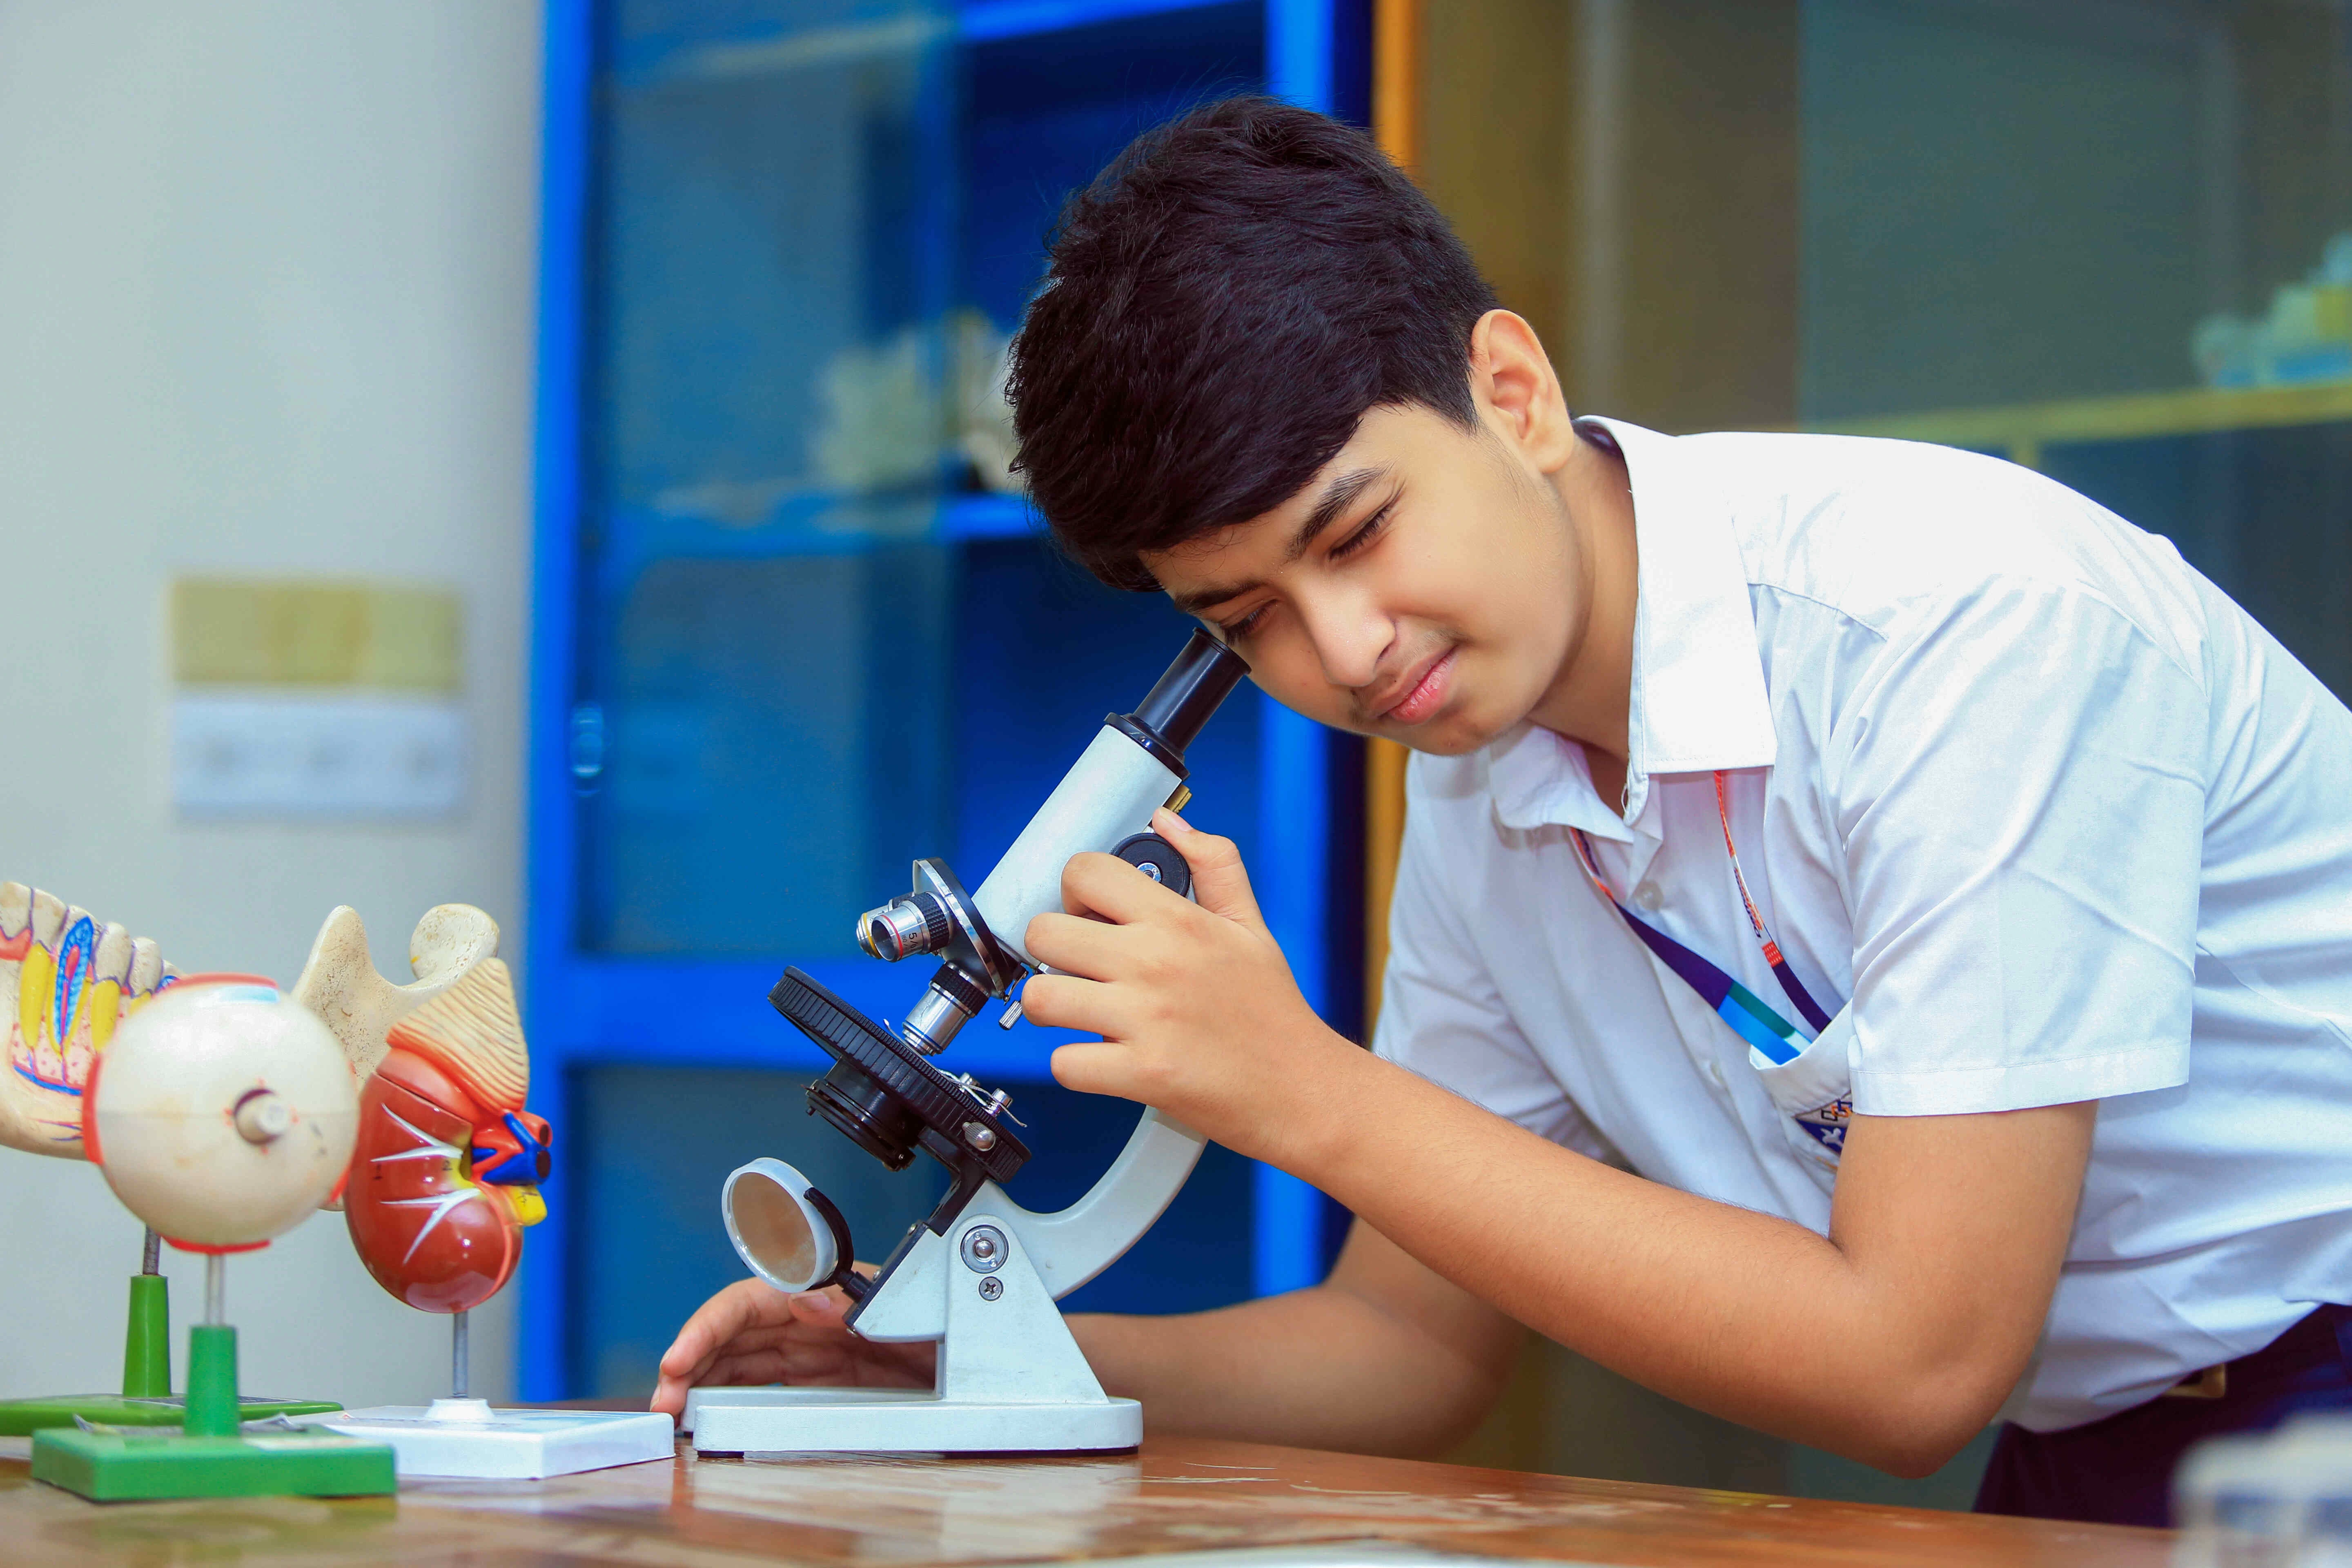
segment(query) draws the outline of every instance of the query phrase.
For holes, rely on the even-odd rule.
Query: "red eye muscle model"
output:
[[[388,1034],[389,1049],[361,1093],[361,1131],[345,1193],[346,1218],[356,1250],[376,1281],[408,1306],[445,1313],[468,1310],[494,1295],[510,1276],[521,1252],[521,1230],[545,1215],[536,1184],[549,1173],[550,1130],[545,1121],[523,1110],[529,1063],[508,970],[499,960],[490,958],[450,991],[398,1022]]]

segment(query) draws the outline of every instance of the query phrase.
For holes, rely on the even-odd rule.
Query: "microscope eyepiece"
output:
[[[1129,718],[1154,732],[1166,747],[1181,755],[1227,696],[1250,670],[1245,660],[1205,632],[1197,629]]]
[[[1107,715],[1106,723],[1135,742],[1181,780],[1188,775],[1182,755],[1223,701],[1248,672],[1247,661],[1204,632],[1197,629],[1133,713]]]

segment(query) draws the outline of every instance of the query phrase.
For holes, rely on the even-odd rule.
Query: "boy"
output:
[[[1194,865],[1197,908],[1106,856],[1079,857],[1028,946],[1062,973],[1030,982],[1028,1015],[1103,1037],[1055,1053],[1063,1084],[1140,1100],[1323,1188],[1359,1217],[1322,1287],[1192,1317],[1073,1321],[1105,1387],[1142,1398],[1154,1426],[1351,1450],[1429,1450],[1479,1419],[1530,1328],[1681,1401],[1910,1476],[1936,1469],[2000,1411],[2009,1415],[1979,1507],[2083,1519],[2160,1522],[2171,1463],[2194,1437],[2351,1400],[2352,1067],[2352,714],[2165,543],[2023,468],[1927,446],[1793,435],[1673,437],[1570,413],[1533,332],[1497,305],[1443,219],[1360,135],[1302,110],[1245,99],[1207,108],[1141,141],[1069,206],[1014,355],[1021,465],[1062,546],[1113,584],[1165,591],[1246,656],[1262,688],[1312,718],[1412,746],[1408,820],[1375,1052],[1358,1051],[1311,1015],[1258,916],[1233,847],[1163,814],[1157,824]],[[703,1307],[663,1361],[659,1408],[701,1381],[924,1382],[927,1350],[856,1342],[829,1296],[786,1298],[748,1280]]]

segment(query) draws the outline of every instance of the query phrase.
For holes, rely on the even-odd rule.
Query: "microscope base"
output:
[[[691,1431],[698,1454],[799,1452],[1084,1453],[1130,1452],[1139,1445],[1142,1430],[1141,1405],[1132,1399],[1106,1398],[1098,1402],[1054,1404],[944,1398],[929,1390],[768,1387],[698,1389],[690,1392],[682,1428]]]

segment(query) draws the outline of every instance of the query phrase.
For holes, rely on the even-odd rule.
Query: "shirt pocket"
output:
[[[1832,1186],[1853,1115],[1850,1047],[1853,1035],[1849,1008],[1833,1016],[1827,1027],[1795,1058],[1778,1065],[1751,1046],[1748,1058],[1780,1116],[1782,1131],[1802,1164],[1827,1191]]]

